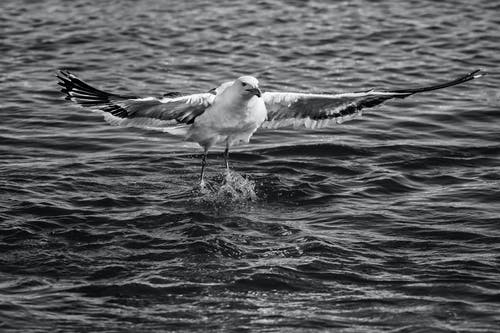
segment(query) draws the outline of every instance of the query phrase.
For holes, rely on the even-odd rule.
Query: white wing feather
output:
[[[372,90],[361,92],[334,94],[314,94],[298,93],[276,92],[267,92],[262,95],[268,112],[267,120],[262,125],[263,128],[276,128],[288,126],[304,126],[308,128],[319,128],[346,121],[361,115],[361,110],[365,108],[376,106],[390,99],[397,98],[405,98],[414,94],[453,86],[479,77],[483,75],[478,69],[455,80],[436,85],[407,89],[385,90]]]

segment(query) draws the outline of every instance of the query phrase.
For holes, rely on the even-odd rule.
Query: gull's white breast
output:
[[[187,135],[187,139],[198,142],[200,145],[209,147],[219,142],[228,140],[230,145],[237,143],[241,141],[248,142],[250,138],[257,129],[266,119],[267,111],[263,99],[258,97],[254,96],[249,99],[233,98],[229,98],[223,94],[217,97],[213,104],[203,114],[196,118]]]

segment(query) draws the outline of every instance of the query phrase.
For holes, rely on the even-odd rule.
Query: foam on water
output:
[[[225,174],[221,174],[208,181],[201,184],[199,186],[196,190],[198,196],[195,198],[195,202],[203,204],[207,204],[219,207],[225,207],[230,205],[248,203],[246,202],[256,201],[258,198],[255,191],[255,182],[236,172],[228,170]]]

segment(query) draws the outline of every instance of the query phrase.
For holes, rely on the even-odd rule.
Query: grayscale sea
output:
[[[500,1],[466,1],[278,1],[179,1],[1,0],[0,9],[0,332],[500,332]],[[443,82],[480,68],[489,75],[461,85],[391,101],[363,112],[363,117],[324,129],[289,128],[257,131],[249,144],[231,148],[232,183],[224,187],[223,145],[209,152],[207,178],[217,189],[205,194],[198,190],[201,148],[166,133],[110,126],[98,115],[64,100],[55,76],[58,69],[68,70],[101,89],[120,94],[156,97],[171,91],[204,92],[242,75],[255,75],[264,91],[347,92],[379,88],[403,88]]]

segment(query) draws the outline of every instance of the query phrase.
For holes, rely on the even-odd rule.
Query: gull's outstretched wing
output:
[[[268,112],[267,120],[262,125],[263,128],[275,128],[289,126],[295,126],[303,125],[309,128],[325,127],[333,123],[340,123],[344,121],[360,115],[362,109],[375,106],[380,104],[387,100],[395,98],[404,98],[417,93],[440,89],[460,84],[479,77],[485,74],[478,70],[476,70],[455,80],[441,84],[410,89],[382,90],[372,90],[361,92],[334,94],[311,94],[301,93],[267,92],[262,95]]]
[[[138,127],[165,130],[180,125],[192,124],[195,118],[202,114],[214,101],[215,95],[211,93],[204,93],[180,96],[176,93],[171,93],[162,98],[151,97],[141,98],[133,96],[126,96],[108,93],[93,87],[84,82],[76,76],[68,72],[60,71],[58,84],[63,87],[61,90],[66,96],[66,100],[71,100],[80,105],[89,108],[94,111],[99,111],[105,113],[105,118],[110,124],[117,125]]]

